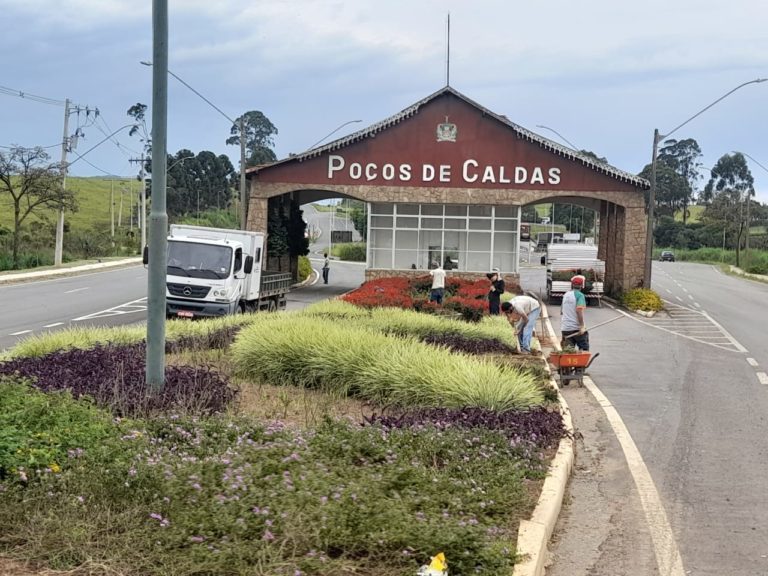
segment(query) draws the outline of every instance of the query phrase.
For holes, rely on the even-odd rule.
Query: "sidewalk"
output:
[[[8,272],[4,272],[0,273],[0,285],[12,284],[37,280],[43,280],[49,278],[70,276],[97,270],[124,267],[139,264],[143,260],[139,257],[107,261],[68,267],[54,268],[47,268],[43,270],[32,270]]]

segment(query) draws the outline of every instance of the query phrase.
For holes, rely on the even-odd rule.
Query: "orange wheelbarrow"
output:
[[[576,380],[579,385],[583,385],[583,378],[586,371],[592,363],[599,355],[599,352],[593,355],[589,352],[582,351],[578,352],[554,352],[550,354],[548,359],[551,364],[557,368],[560,383],[564,386],[569,384],[571,380]]]

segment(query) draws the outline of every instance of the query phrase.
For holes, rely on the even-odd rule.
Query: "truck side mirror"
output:
[[[148,250],[148,246],[143,247],[142,257],[142,261],[144,265],[147,265],[149,261]]]
[[[245,260],[244,267],[243,269],[246,274],[250,274],[252,272],[254,260],[252,256],[248,255]]]

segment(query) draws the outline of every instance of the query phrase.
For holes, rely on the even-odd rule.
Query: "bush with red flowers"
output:
[[[468,321],[479,321],[488,311],[487,296],[491,283],[486,279],[472,280],[456,277],[446,278],[444,298],[442,306],[428,300],[432,279],[428,275],[414,278],[389,277],[368,281],[358,289],[344,296],[343,300],[356,305],[369,308],[376,307],[396,307],[428,313],[437,313],[442,309],[455,311]],[[515,291],[516,284],[509,284],[508,289]]]

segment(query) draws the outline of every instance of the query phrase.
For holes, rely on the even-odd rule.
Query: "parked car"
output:
[[[662,251],[660,255],[659,261],[661,262],[668,261],[673,262],[675,261],[675,257],[672,251]]]

